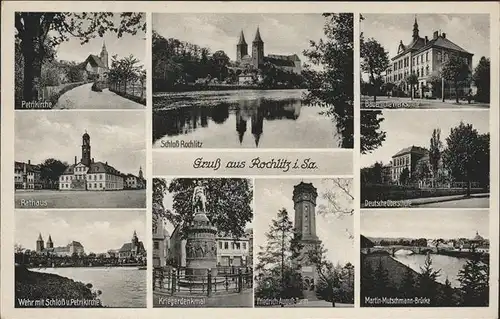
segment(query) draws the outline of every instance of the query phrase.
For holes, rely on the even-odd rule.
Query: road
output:
[[[412,100],[409,98],[393,97],[389,98],[385,96],[377,96],[377,108],[406,108],[429,109],[448,109],[446,108],[454,109],[483,108],[488,108],[491,106],[487,103],[472,102],[469,105],[467,101],[461,101],[457,105],[455,100],[446,100],[443,102],[439,99],[434,100],[430,99],[424,99],[416,98]],[[374,108],[373,97],[369,97],[363,96],[361,100],[361,109],[367,109]],[[402,106],[401,103],[407,103],[407,106]]]
[[[95,92],[91,90],[92,83],[79,86],[63,94],[59,99],[57,103],[54,107],[54,109],[138,109],[145,108],[145,106],[122,97],[106,89],[101,92]]]
[[[489,208],[489,197],[485,197],[475,198],[473,198],[453,200],[454,201],[448,201],[432,203],[416,205],[415,207],[436,208]]]

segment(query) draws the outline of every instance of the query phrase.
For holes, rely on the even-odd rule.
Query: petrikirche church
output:
[[[92,191],[115,190],[122,190],[127,187],[125,181],[127,176],[110,165],[106,162],[95,162],[91,155],[90,135],[86,132],[82,137],[82,154],[81,159],[78,163],[76,155],[74,164],[70,165],[60,177],[59,180],[59,190],[85,190]],[[140,168],[139,173],[139,177],[142,178],[142,171]]]

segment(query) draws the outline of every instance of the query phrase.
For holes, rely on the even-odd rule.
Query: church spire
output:
[[[413,37],[414,39],[419,38],[419,32],[417,20],[416,14],[415,17],[413,28]]]
[[[244,35],[243,30],[241,30],[239,40],[238,45],[245,45],[248,43],[246,43]]]
[[[255,40],[254,38],[253,42],[263,42],[261,38],[260,31],[259,32],[259,27],[257,27],[256,35],[255,36]]]
[[[41,234],[40,232],[39,235],[37,242],[38,241],[43,241]]]

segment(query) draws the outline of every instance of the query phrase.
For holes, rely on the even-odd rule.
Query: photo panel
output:
[[[353,13],[311,14],[263,14],[209,13],[205,14],[169,13],[152,13],[153,148],[321,148],[326,149],[353,148],[353,60]],[[326,45],[316,45],[321,39]]]
[[[144,173],[146,157],[145,112],[141,111],[118,112],[114,111],[90,112],[46,112],[24,111],[15,113],[14,172],[15,187],[14,198],[16,208],[38,209],[55,208],[146,208],[146,181]]]
[[[125,211],[109,210],[15,210],[15,242],[14,246],[15,280],[14,307],[20,308],[145,308],[147,303],[147,257],[148,245],[144,240],[146,236],[146,212],[142,210],[131,210]]]
[[[490,215],[488,209],[463,209],[445,210],[439,209],[401,210],[361,210],[360,248],[361,260],[361,307],[488,307],[490,288]]]
[[[404,207],[433,208],[490,208],[490,140],[489,111],[459,110],[363,110],[361,114],[361,133],[360,184],[361,188],[360,199],[361,208],[400,208]]]
[[[153,181],[153,223],[152,227],[153,241],[153,307],[179,307],[183,308],[200,307],[252,307],[253,301],[253,195],[254,189],[253,180],[242,178],[165,178],[155,177]]]
[[[278,308],[282,307],[345,308],[353,308],[355,295],[354,278],[355,274],[354,223],[353,178],[277,179],[255,179],[255,208],[258,213],[255,218],[255,276],[254,303],[255,307]]]
[[[88,109],[146,109],[146,13],[137,12],[15,12],[15,110]]]
[[[454,109],[461,108],[488,109],[490,105],[490,14],[448,14],[444,13],[434,14],[401,14],[361,14],[360,26],[361,30],[360,46],[361,92],[361,109],[383,109],[406,108],[429,109]]]

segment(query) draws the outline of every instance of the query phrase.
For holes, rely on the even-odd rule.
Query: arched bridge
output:
[[[435,253],[439,252],[436,247],[418,246],[411,246],[393,245],[388,246],[376,246],[368,248],[361,248],[361,252],[364,254],[369,254],[379,252],[386,252],[394,256],[397,252],[401,250],[410,251],[415,254],[425,254],[429,252]]]

